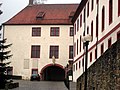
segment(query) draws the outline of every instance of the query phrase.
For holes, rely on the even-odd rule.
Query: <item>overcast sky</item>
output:
[[[30,0],[0,0],[0,3],[2,3],[2,7],[1,5],[0,10],[4,11],[3,12],[2,16],[1,14],[0,17],[0,24],[6,22],[8,20],[20,11],[28,5],[29,1]],[[81,0],[48,0],[44,2],[46,3],[44,4],[63,4],[66,3],[64,4],[69,3],[80,3]]]

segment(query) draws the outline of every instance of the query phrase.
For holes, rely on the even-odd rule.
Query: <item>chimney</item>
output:
[[[35,0],[29,0],[29,5],[33,5],[33,1]]]

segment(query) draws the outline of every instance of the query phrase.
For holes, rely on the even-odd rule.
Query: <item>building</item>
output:
[[[30,79],[31,74],[40,74],[42,80],[63,80],[65,76],[65,72],[64,67],[67,65],[68,61],[72,61],[73,59],[73,36],[74,32],[73,27],[71,20],[78,6],[78,4],[42,4],[36,5],[38,4],[33,4],[33,0],[30,0],[29,5],[12,18],[3,24],[4,28],[4,38],[7,38],[7,43],[12,43],[11,50],[14,56],[10,59],[11,63],[11,71],[13,75],[22,76],[23,79]]]
[[[2,34],[3,32],[1,24],[0,25],[0,41],[2,38]],[[3,12],[0,8],[0,14],[0,16]],[[0,6],[1,8],[2,3],[0,1]]]
[[[89,42],[88,51],[88,59],[87,64],[88,62],[88,68],[106,51],[109,47],[119,39],[120,39],[120,0],[82,0],[80,4],[77,9],[77,10],[72,20],[72,21],[74,24],[74,52],[73,77],[73,81],[77,81],[78,78],[83,74],[84,70],[85,63],[84,65],[85,57],[85,48],[82,41],[82,37],[88,34],[89,34],[92,36],[92,40],[93,41]]]

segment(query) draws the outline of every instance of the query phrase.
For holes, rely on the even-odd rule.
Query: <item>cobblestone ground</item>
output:
[[[40,81],[29,81],[19,80],[21,81],[16,81],[14,82],[19,82],[19,87],[14,89],[11,90],[69,90],[65,87],[64,82],[54,82]]]

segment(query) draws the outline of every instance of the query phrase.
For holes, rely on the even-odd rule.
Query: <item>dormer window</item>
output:
[[[44,12],[39,12],[36,17],[36,19],[40,19],[40,20],[44,18],[45,14]]]

